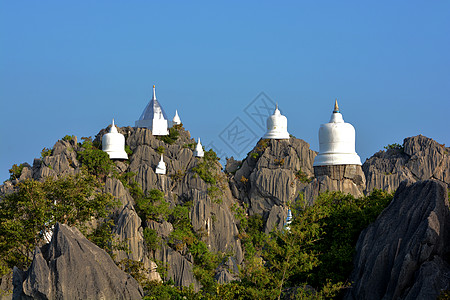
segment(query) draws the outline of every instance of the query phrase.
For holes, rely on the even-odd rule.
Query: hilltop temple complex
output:
[[[339,108],[337,99],[329,122],[321,125],[319,129],[319,153],[314,157],[313,167],[315,180],[323,183],[318,186],[324,186],[333,190],[340,190],[357,196],[362,194],[365,186],[365,177],[361,167],[361,160],[355,150],[355,128],[350,124],[345,122]],[[135,123],[135,127],[141,127],[150,129],[153,136],[167,136],[171,127],[182,124],[177,109],[173,118],[170,122],[161,105],[156,98],[155,86],[153,86],[153,94],[152,98],[145,108],[140,117]],[[273,114],[268,117],[266,122],[267,130],[262,138],[272,140],[290,140],[290,135],[287,129],[287,117],[281,114],[277,104]],[[110,159],[129,159],[124,149],[125,145],[125,138],[117,130],[113,121],[110,132],[104,135],[102,140],[103,150],[108,153]],[[166,174],[166,166],[161,153],[160,161],[154,168],[156,174],[162,175]],[[193,157],[204,157],[204,150],[199,138],[193,151]],[[323,184],[324,181],[336,181],[332,184]]]

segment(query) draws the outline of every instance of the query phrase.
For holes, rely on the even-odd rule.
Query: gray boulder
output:
[[[447,262],[450,246],[450,215],[448,203],[448,194],[446,185],[437,181],[430,180],[413,183],[405,181],[400,184],[391,203],[371,225],[361,233],[356,246],[356,255],[354,261],[355,268],[351,277],[353,285],[346,297],[348,299],[434,299],[439,295],[440,291],[449,287],[450,269]]]
[[[143,291],[140,285],[129,275],[120,270],[106,252],[89,241],[76,229],[57,223],[54,230],[52,241],[41,249],[36,248],[31,266],[25,274],[15,269],[13,277],[14,290],[13,299],[136,299],[142,299]]]

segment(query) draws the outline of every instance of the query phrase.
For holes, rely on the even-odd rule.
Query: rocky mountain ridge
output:
[[[238,268],[243,262],[243,249],[239,236],[238,223],[232,207],[247,207],[247,215],[261,215],[264,222],[263,230],[268,233],[275,227],[281,229],[285,223],[288,206],[303,196],[311,205],[320,193],[329,190],[337,190],[359,196],[376,188],[391,191],[396,190],[404,179],[414,182],[429,179],[437,180],[448,187],[450,183],[450,162],[449,149],[426,137],[418,136],[405,139],[402,147],[379,152],[367,160],[360,169],[338,169],[332,177],[324,173],[316,173],[312,165],[317,153],[309,148],[309,143],[292,137],[288,140],[261,140],[243,161],[228,160],[223,173],[221,164],[216,160],[209,161],[205,158],[197,158],[193,156],[194,141],[188,132],[181,128],[175,141],[168,142],[153,136],[149,129],[125,127],[118,130],[126,136],[126,143],[133,152],[128,162],[116,161],[114,169],[117,174],[133,174],[132,178],[146,194],[155,189],[163,192],[164,198],[172,208],[181,205],[187,205],[192,229],[212,252],[227,253],[228,258],[216,271],[214,276],[219,282],[224,283],[237,279]],[[173,244],[174,221],[162,219],[141,219],[136,208],[136,202],[127,186],[116,176],[106,177],[103,190],[120,200],[121,204],[114,213],[114,233],[118,241],[124,242],[129,250],[115,250],[114,255],[116,262],[126,259],[142,263],[146,271],[146,277],[151,280],[172,280],[178,286],[193,286],[198,289],[200,285],[194,275],[194,263],[192,255],[183,243]],[[0,189],[3,194],[13,191],[16,183],[27,179],[42,180],[49,176],[56,177],[81,172],[82,164],[76,154],[83,150],[75,137],[69,140],[61,140],[56,143],[49,155],[35,160],[33,166],[25,165],[17,179],[5,183]],[[146,248],[144,233],[145,228],[153,230],[162,241],[156,251],[150,251]],[[38,290],[39,286],[24,278],[22,273],[15,271],[15,286],[19,284],[18,278],[27,282],[27,288],[21,292]],[[153,171],[160,160],[160,151],[164,151],[164,160],[167,166],[167,175],[158,175]],[[169,267],[166,275],[157,271],[157,261]],[[206,168],[212,179],[205,180],[198,169]],[[99,142],[107,129],[103,129],[93,140]],[[52,296],[60,292],[57,287],[52,287]],[[36,261],[42,260],[37,252]]]

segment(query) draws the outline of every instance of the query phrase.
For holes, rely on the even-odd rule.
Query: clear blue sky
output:
[[[184,124],[194,137],[201,137],[204,145],[214,144],[225,156],[244,157],[264,131],[244,111],[261,92],[279,104],[282,113],[288,117],[288,129],[291,134],[308,142],[313,150],[318,150],[318,127],[328,121],[333,107],[334,98],[338,99],[344,119],[355,126],[357,134],[356,149],[363,161],[388,144],[401,143],[405,137],[421,134],[450,145],[450,1],[245,1],[225,1],[198,1],[191,3],[176,1],[0,1],[0,181],[9,178],[8,170],[13,163],[32,162],[44,147],[52,147],[56,141],[66,135],[94,136],[114,118],[119,126],[134,125],[150,98],[152,84],[157,85],[157,97],[171,118],[177,108]],[[244,142],[230,149],[223,130],[240,127],[247,129],[248,147]]]

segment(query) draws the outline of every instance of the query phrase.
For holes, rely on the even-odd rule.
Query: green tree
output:
[[[164,194],[163,192],[156,189],[149,190],[148,196],[144,197],[140,196],[140,197],[135,198],[136,204],[136,210],[137,212],[143,220],[151,219],[156,221],[163,220],[167,220],[168,216],[170,213],[170,207],[169,203],[165,201]]]
[[[3,197],[0,202],[0,256],[9,267],[16,265],[25,269],[29,264],[34,248],[45,242],[45,234],[51,230],[56,222],[64,223],[70,226],[80,226],[84,222],[93,218],[105,217],[117,203],[111,194],[102,193],[100,189],[101,185],[92,175],[84,173],[56,179],[48,178],[43,182],[28,180],[19,183],[16,191]]]
[[[81,144],[82,150],[78,154],[78,159],[82,162],[82,167],[86,169],[90,174],[103,178],[113,169],[114,163],[110,160],[109,155],[105,152],[97,148],[92,141],[91,137],[82,137],[83,143]]]
[[[10,176],[10,180],[12,180],[19,179],[20,175],[21,175],[22,171],[25,166],[24,164],[20,164],[19,166],[16,164],[14,164],[9,170]]]

